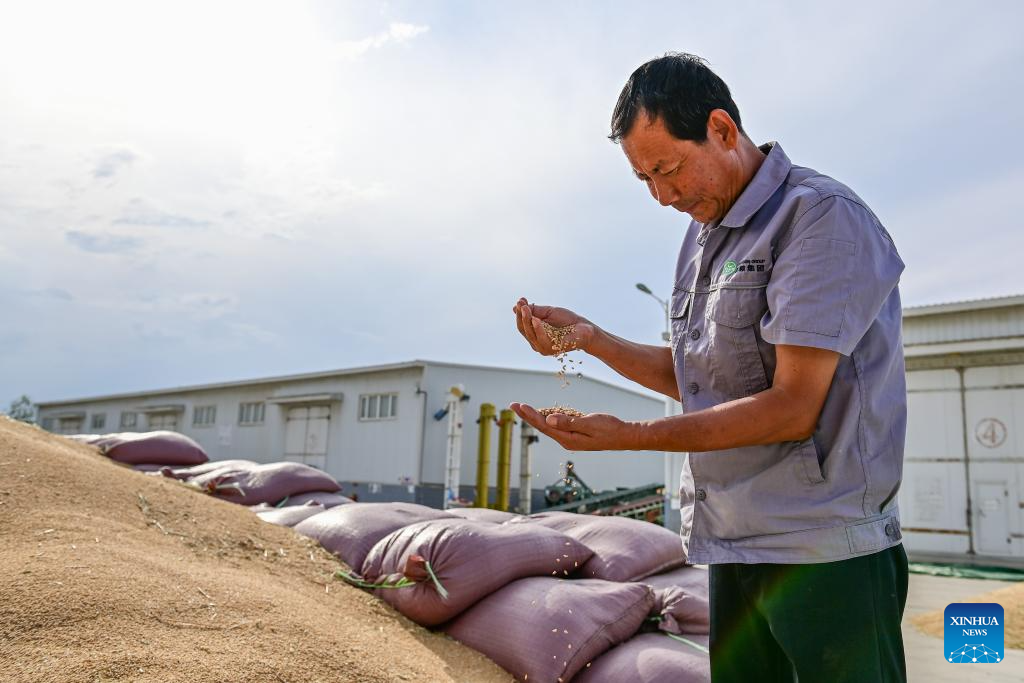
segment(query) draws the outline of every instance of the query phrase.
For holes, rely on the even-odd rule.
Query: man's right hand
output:
[[[556,355],[551,340],[546,332],[542,323],[546,323],[556,328],[575,325],[574,332],[562,340],[562,353],[576,349],[587,351],[589,345],[595,336],[596,328],[591,322],[567,309],[531,304],[524,298],[520,298],[513,308],[519,331],[535,351],[546,356]]]

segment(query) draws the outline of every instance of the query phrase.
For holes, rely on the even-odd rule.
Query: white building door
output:
[[[285,448],[285,460],[304,463],[323,470],[326,466],[330,413],[330,407],[326,405],[316,405],[289,408],[287,416]]]
[[[1009,495],[1007,484],[1003,482],[976,481],[972,503],[975,511],[976,525],[977,553],[989,555],[1012,555],[1012,541],[1009,529],[1009,511],[1008,507]]]
[[[177,431],[178,423],[178,415],[175,413],[153,413],[148,415],[147,420],[148,429],[151,431],[162,430]]]
[[[904,543],[908,552],[966,554],[970,546],[970,531],[966,514],[968,489],[965,477],[963,416],[959,374],[954,369],[913,370],[907,373],[907,430],[903,477],[899,495],[899,502]]]
[[[967,442],[970,459],[972,509],[976,551],[980,555],[992,555],[1024,557],[1024,490],[1021,486],[1024,464],[1024,365],[968,368],[965,373]]]

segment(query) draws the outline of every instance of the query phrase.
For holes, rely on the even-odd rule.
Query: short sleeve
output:
[[[769,343],[816,347],[835,351],[849,356],[874,322],[886,301],[896,288],[904,266],[890,237],[867,208],[847,197],[834,196],[824,199],[801,216],[792,230],[792,237],[776,256],[767,288],[768,310],[761,322],[762,337]]]

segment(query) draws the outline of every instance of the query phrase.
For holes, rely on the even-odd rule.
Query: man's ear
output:
[[[708,138],[712,138],[720,142],[728,149],[732,150],[737,146],[739,137],[739,129],[729,114],[724,109],[715,109],[709,115],[707,127],[707,132]]]

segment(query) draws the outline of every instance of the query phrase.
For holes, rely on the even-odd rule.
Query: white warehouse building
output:
[[[625,419],[646,419],[664,416],[664,402],[654,396],[587,377],[569,377],[565,387],[554,373],[417,360],[404,363],[40,403],[37,416],[43,429],[65,434],[171,429],[195,439],[213,460],[241,458],[258,462],[299,461],[321,468],[339,480],[346,495],[357,494],[360,500],[402,500],[442,507],[448,440],[448,418],[436,419],[452,386],[464,386],[460,495],[471,501],[475,496],[480,405],[491,402],[499,411],[515,400],[537,406],[568,405],[585,412],[609,412]],[[595,490],[635,487],[664,481],[663,454],[654,452],[584,453],[575,459],[577,473]],[[561,477],[568,454],[551,439],[543,438],[532,446],[532,510],[543,508],[543,489]],[[518,505],[520,428],[514,428],[511,467],[511,505]],[[489,479],[492,503],[497,474],[498,427],[491,428]]]

